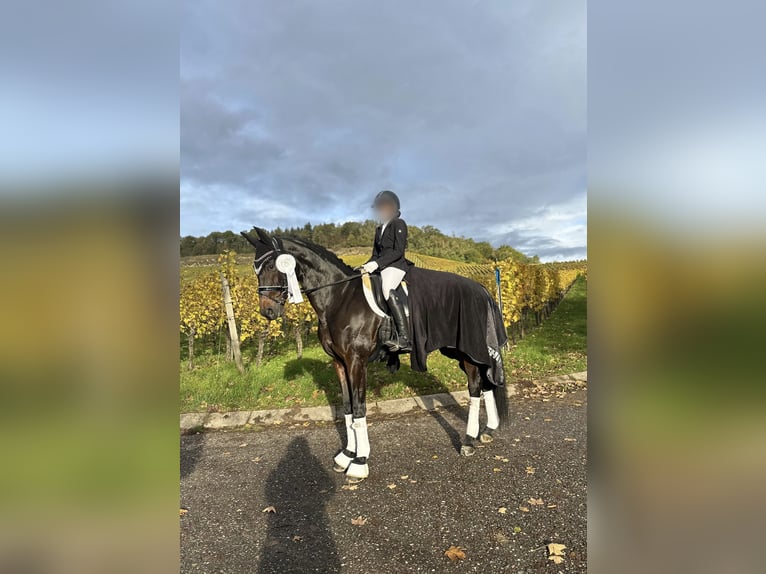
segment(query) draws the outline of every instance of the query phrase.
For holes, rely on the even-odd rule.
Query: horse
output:
[[[318,337],[323,350],[331,357],[341,388],[346,436],[346,443],[335,456],[333,468],[338,473],[345,473],[349,482],[358,482],[368,477],[370,449],[366,416],[366,382],[368,361],[375,357],[379,347],[377,333],[383,319],[371,310],[364,297],[361,275],[328,250],[311,242],[295,238],[271,236],[266,230],[255,227],[256,234],[241,232],[242,236],[255,248],[254,269],[258,279],[259,311],[269,321],[282,317],[287,299],[300,301],[305,293],[318,318]],[[505,387],[492,384],[486,376],[486,369],[472,361],[469,356],[454,348],[442,348],[441,353],[457,361],[467,377],[470,400],[468,421],[460,452],[464,456],[474,455],[476,439],[486,443],[493,441],[493,432],[509,418]],[[487,427],[479,433],[479,417],[482,394],[487,412]]]

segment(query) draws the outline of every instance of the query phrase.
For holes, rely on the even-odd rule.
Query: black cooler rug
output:
[[[411,366],[414,371],[427,371],[427,355],[431,352],[442,349],[456,349],[469,356],[472,362],[485,368],[488,380],[496,385],[504,385],[505,379],[500,349],[508,340],[499,308],[484,286],[474,281],[452,273],[429,270],[413,267],[408,272],[406,276],[409,292],[409,302],[411,314],[413,350],[411,354]]]

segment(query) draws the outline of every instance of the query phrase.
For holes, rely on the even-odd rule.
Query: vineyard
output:
[[[189,369],[194,368],[194,360],[201,347],[208,352],[221,353],[228,359],[233,359],[232,346],[227,329],[222,297],[221,275],[225,276],[229,283],[240,342],[243,347],[252,346],[255,366],[261,366],[265,356],[281,352],[291,341],[300,359],[307,338],[316,328],[316,315],[308,302],[286,305],[284,320],[268,322],[260,313],[256,277],[251,268],[252,256],[239,256],[231,251],[219,255],[190,257],[181,263],[180,327]],[[493,264],[469,264],[414,253],[407,256],[420,267],[453,272],[472,279],[484,285],[500,304],[509,336],[514,343],[523,338],[530,327],[538,325],[549,316],[578,277],[587,275],[586,261],[539,264],[508,260]],[[355,266],[367,260],[367,252],[353,251],[340,254],[346,263]],[[499,290],[495,274],[499,273]]]

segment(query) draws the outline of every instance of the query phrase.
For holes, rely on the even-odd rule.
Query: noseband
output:
[[[288,287],[286,283],[285,285],[266,285],[257,287],[257,291],[259,295],[267,298],[283,306],[287,302],[288,296]],[[256,277],[268,259],[279,257],[281,251],[275,250],[265,254],[260,258],[256,258],[253,263],[253,267]],[[271,295],[272,292],[278,292],[280,295],[279,299]]]

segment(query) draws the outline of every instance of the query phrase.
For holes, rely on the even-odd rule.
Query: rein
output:
[[[310,294],[318,290],[352,281],[353,280],[362,277],[363,273],[359,273],[334,282],[330,283],[307,289],[302,289],[301,292],[305,294]]]

